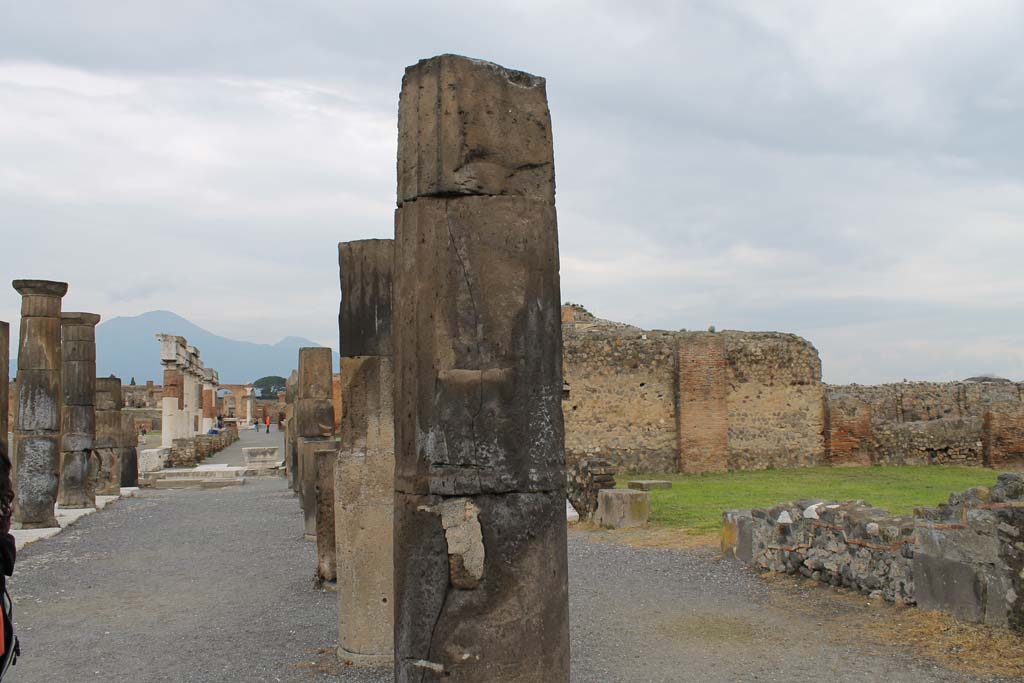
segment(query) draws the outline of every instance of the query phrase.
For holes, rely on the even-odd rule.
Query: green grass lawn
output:
[[[932,506],[946,501],[950,493],[981,485],[994,485],[998,473],[991,469],[947,466],[918,466],[880,467],[822,467],[693,475],[619,475],[617,479],[619,487],[625,487],[630,479],[667,479],[673,482],[673,489],[651,491],[651,525],[678,528],[696,534],[709,534],[721,528],[721,514],[724,510],[757,507],[769,507],[782,502],[804,498],[847,500],[860,499],[896,514],[909,514],[915,506]]]

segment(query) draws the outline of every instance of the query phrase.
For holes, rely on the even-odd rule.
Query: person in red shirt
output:
[[[270,419],[269,412],[266,416],[265,421],[266,427],[266,431],[269,435],[270,429],[270,425],[271,421]]]

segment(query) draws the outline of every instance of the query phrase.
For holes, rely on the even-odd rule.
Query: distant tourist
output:
[[[266,431],[269,435],[270,429],[271,420],[269,414],[269,413],[265,416]]]

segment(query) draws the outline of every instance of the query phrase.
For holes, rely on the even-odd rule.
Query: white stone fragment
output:
[[[578,513],[570,502],[566,499],[566,517],[568,522],[578,522],[580,518]]]

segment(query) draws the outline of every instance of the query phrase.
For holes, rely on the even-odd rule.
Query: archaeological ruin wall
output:
[[[1024,384],[981,379],[961,382],[908,382],[870,386],[854,385],[828,385],[827,390],[827,436],[830,463],[837,465],[869,465],[952,464],[996,466],[1024,461]]]
[[[766,332],[694,332],[650,331],[598,319],[576,305],[563,308],[564,369],[563,408],[566,426],[566,454],[570,463],[592,454],[605,457],[621,470],[657,472],[701,472],[803,466],[824,462],[824,392],[819,355],[811,343],[795,335]]]

